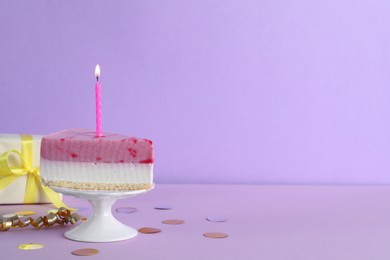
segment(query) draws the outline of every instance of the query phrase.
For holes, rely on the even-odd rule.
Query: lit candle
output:
[[[101,86],[99,81],[100,73],[100,67],[97,63],[95,70],[95,75],[97,80],[95,88],[96,98],[96,136],[99,137],[103,136],[102,131],[102,121],[101,102]]]

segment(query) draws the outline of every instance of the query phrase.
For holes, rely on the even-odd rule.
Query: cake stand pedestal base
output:
[[[136,229],[127,226],[118,221],[112,214],[111,207],[119,199],[135,196],[146,192],[150,190],[119,191],[100,191],[78,190],[51,186],[51,188],[57,192],[88,200],[93,208],[93,214],[87,221],[68,231],[64,234],[67,239],[83,242],[112,242],[126,240],[135,237],[138,233]]]

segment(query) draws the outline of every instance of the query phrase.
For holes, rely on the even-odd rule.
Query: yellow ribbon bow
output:
[[[73,210],[66,206],[62,201],[59,195],[50,188],[41,184],[40,173],[40,167],[33,167],[33,150],[32,135],[21,135],[22,145],[21,153],[16,150],[10,150],[0,155],[0,190],[4,188],[21,176],[28,175],[24,200],[24,203],[35,203],[39,187],[43,190],[45,194],[49,199],[57,208],[64,207]],[[11,154],[16,154],[20,159],[21,163],[21,167],[10,167],[8,162]]]

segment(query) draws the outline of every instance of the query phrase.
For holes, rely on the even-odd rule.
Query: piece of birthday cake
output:
[[[44,136],[41,143],[41,181],[47,185],[74,189],[93,190],[131,190],[150,189],[153,185],[153,165],[154,159],[152,141],[146,139],[142,139],[115,134],[108,133],[104,133],[102,137],[96,137],[96,132],[85,129],[69,129]]]

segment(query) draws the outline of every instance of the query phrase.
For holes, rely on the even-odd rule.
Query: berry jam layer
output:
[[[152,141],[147,139],[142,139],[109,133],[104,133],[103,137],[96,137],[94,131],[83,129],[69,129],[45,136],[42,140],[41,145],[41,158],[46,160],[74,162],[79,162],[118,163],[129,163],[150,164],[154,162],[153,147]]]

